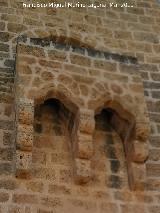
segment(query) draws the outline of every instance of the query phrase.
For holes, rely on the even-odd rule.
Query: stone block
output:
[[[18,188],[18,186],[15,180],[8,179],[4,178],[6,179],[1,179],[0,182],[0,189],[11,190],[16,190],[14,189]]]
[[[13,172],[13,167],[11,163],[1,163],[0,166],[0,175],[11,175]]]
[[[80,110],[79,115],[79,131],[82,132],[89,134],[92,134],[95,128],[94,112],[95,111],[89,110]]]
[[[8,44],[0,43],[0,51],[7,52],[9,52],[9,45]]]
[[[52,181],[57,181],[57,177],[56,174],[55,169],[52,168],[48,169],[50,168],[35,167],[32,172],[34,178],[36,178]]]
[[[7,32],[0,32],[0,41],[3,42],[8,42],[10,38],[10,34]]]
[[[28,18],[24,18],[24,24],[27,25],[36,26],[40,26],[43,24],[39,21],[34,19]]]
[[[59,173],[59,182],[62,184],[70,184],[72,182],[73,172],[72,168],[70,169],[69,170],[66,166],[66,170],[65,168],[60,170]]]
[[[36,196],[31,194],[13,194],[13,195],[12,199],[14,203],[25,204],[36,204],[38,201]]]
[[[88,181],[92,179],[93,175],[92,169],[91,166],[91,162],[90,160],[78,159],[79,158],[75,159],[75,169],[74,167],[75,173],[74,172],[75,178],[75,182],[79,184],[84,184],[88,182]]]
[[[71,53],[70,58],[72,64],[77,64],[78,65],[90,67],[91,64],[91,60],[90,59],[83,56],[78,55],[74,55],[72,54]]]
[[[135,132],[136,136],[136,140],[139,140],[144,142],[148,140],[150,133],[150,128],[149,123],[141,122],[137,122],[135,128],[136,134]],[[146,118],[148,118],[147,116]]]
[[[149,32],[134,32],[133,35],[134,35],[134,39],[140,41],[152,43],[157,44],[159,43],[159,40],[157,35]]]
[[[0,129],[7,130],[13,130],[14,129],[14,125],[13,121],[1,120],[0,121]]]
[[[45,53],[43,49],[39,47],[28,46],[26,45],[19,44],[18,47],[18,53],[21,54],[28,55],[32,56],[31,55],[36,57],[40,57],[44,58],[45,57]]]
[[[0,31],[4,31],[5,29],[5,22],[0,22]]]
[[[83,159],[90,159],[92,157],[93,153],[93,146],[92,141],[78,141],[76,153],[75,152],[76,157]]]
[[[17,130],[17,138],[16,145],[18,149],[23,150],[30,151],[32,150],[33,138],[33,126],[27,125],[18,125]]]
[[[55,185],[49,185],[49,190],[48,188],[49,193],[53,194],[57,194],[70,195],[71,193],[71,189],[67,186],[63,185],[59,185],[53,184]]]
[[[40,201],[42,205],[53,208],[54,209],[58,207],[61,207],[62,205],[62,200],[58,197],[52,197],[44,196],[40,199],[42,200]]]
[[[121,206],[121,212],[126,213],[134,213],[134,212],[138,213],[142,213],[143,212],[144,213],[145,212],[144,207],[144,205],[140,205],[136,204],[133,205],[132,203],[132,205],[127,203],[128,204],[121,204],[120,208]]]
[[[148,147],[148,143],[143,142],[135,140],[133,142],[133,148],[131,152],[132,152],[132,160],[135,162],[144,162],[147,158],[149,154]]]
[[[29,178],[30,176],[30,172],[32,160],[32,153],[29,152],[19,151],[17,149],[16,154],[16,177],[21,178]]]
[[[22,124],[31,125],[33,124],[34,116],[34,107],[32,103],[27,103],[29,104],[25,103],[20,103],[22,104],[18,104],[18,122]]]
[[[63,62],[61,61],[66,62],[68,61],[66,52],[54,50],[49,50],[48,53],[48,55],[51,60],[55,60]]]
[[[104,61],[100,60],[94,60],[94,68],[98,69],[102,69],[106,71],[115,72],[117,71],[117,64],[115,63],[107,62],[103,60]]]
[[[26,183],[26,186],[27,190],[34,192],[42,192],[43,190],[43,183],[42,182],[38,182],[32,181],[30,183],[30,181]]]
[[[153,205],[149,207],[149,212],[152,213],[156,213],[160,212],[160,205]]]
[[[115,31],[115,38],[118,39],[123,39],[128,40],[126,39],[131,40],[132,40],[132,36],[131,32],[125,31]]]
[[[7,146],[12,146],[14,140],[13,135],[9,132],[4,132],[3,135],[3,144]]]
[[[129,181],[129,185],[132,191],[133,190],[143,190],[145,185],[144,185],[146,178],[146,168],[145,164],[130,162],[128,162],[128,173]]]
[[[18,72],[24,74],[28,74],[26,75],[32,74],[32,71],[30,67],[28,66],[30,65],[19,65],[18,63],[17,68]],[[24,62],[22,58],[23,63],[25,63],[25,60]],[[29,61],[28,63],[30,63]],[[31,63],[32,63],[32,62],[31,61]]]
[[[109,212],[113,213],[117,213],[118,211],[118,205],[117,207],[116,203],[111,203],[103,202],[100,206],[100,212],[103,213]]]
[[[61,69],[62,65],[61,67],[61,63],[53,61],[49,61],[42,59],[40,61],[39,59],[39,64],[43,67],[47,67],[55,69]]]
[[[9,199],[9,194],[5,192],[0,192],[0,202],[2,202],[3,203],[8,201]]]
[[[23,24],[12,23],[8,23],[7,28],[8,26],[8,31],[15,33],[19,33],[27,29],[26,26],[22,25]]]
[[[0,148],[0,160],[8,161],[12,161],[13,159],[13,150],[10,148]]]
[[[160,164],[158,163],[147,163],[146,168],[147,166],[147,176],[152,177],[157,177],[157,179],[160,175]]]
[[[160,149],[150,149],[149,152],[149,160],[157,162],[158,161],[160,161]]]

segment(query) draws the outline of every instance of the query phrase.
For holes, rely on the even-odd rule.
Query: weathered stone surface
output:
[[[75,151],[75,155],[80,158],[85,159],[90,159],[92,157],[93,153],[93,143],[91,139],[91,141],[89,140],[90,141],[83,139],[85,140],[80,139],[76,142],[78,143],[77,145],[77,149]]]
[[[0,120],[0,129],[7,130],[13,130],[14,124],[12,121],[2,120]]]
[[[16,181],[9,179],[1,179],[0,182],[0,188],[3,189],[10,190],[14,190],[18,187]]]
[[[35,56],[38,57],[44,57],[45,55],[44,50],[42,48],[29,46],[25,45],[21,45],[23,44],[19,45],[18,49],[20,54],[29,55]]]
[[[1,192],[0,195],[0,202],[3,202],[1,203],[8,201],[9,199],[9,194],[4,192]]]
[[[8,148],[0,148],[0,160],[9,161],[11,161],[13,158],[13,153],[12,149]]]
[[[160,149],[150,149],[149,154],[149,160],[155,161],[159,161],[160,159]]]
[[[31,181],[32,182],[28,182],[26,183],[26,187],[29,191],[36,192],[42,192],[43,190],[43,183],[39,182],[35,182]]]
[[[79,128],[80,132],[83,132],[88,134],[92,134],[94,130],[95,126],[94,115],[94,111],[90,110],[80,110],[79,115],[80,113],[79,118]]]
[[[13,136],[12,134],[8,132],[4,132],[3,137],[3,144],[8,146],[12,146],[13,144],[13,139],[14,141]]]
[[[116,63],[107,62],[105,61],[95,60],[94,63],[94,67],[100,69],[106,70],[107,71],[116,72],[117,71],[117,67]]]
[[[160,168],[159,164],[147,163],[147,173],[149,177],[159,177],[160,173]]]
[[[25,204],[30,204],[37,203],[37,197],[35,195],[29,194],[13,194],[13,198],[12,199],[14,203]]]
[[[133,143],[133,150],[132,155],[134,163],[135,162],[144,162],[147,158],[149,153],[148,152],[148,143],[146,143],[140,142],[135,140]]]
[[[61,51],[53,50],[49,50],[48,53],[49,58],[52,60],[62,61],[67,62],[68,61],[66,53]]]
[[[72,64],[77,64],[78,65],[85,66],[89,67],[91,64],[91,63],[90,59],[83,56],[75,55],[71,55],[70,58]]]
[[[116,213],[118,210],[118,206],[116,204],[110,203],[102,203],[100,208],[101,210],[99,211],[104,212],[108,212],[106,211]]]
[[[144,164],[142,164],[131,162],[130,164],[129,162],[128,168],[129,178],[129,182],[131,189],[136,190],[143,190],[145,185],[144,184],[146,180],[146,169]]]
[[[47,169],[49,168],[40,168],[42,167],[33,169],[32,174],[33,177],[45,180],[54,181],[58,178],[56,176],[55,174],[55,170],[53,168]]]
[[[26,26],[22,25],[23,24],[12,23],[8,23],[7,27],[9,32],[18,33],[23,31],[27,29]]]
[[[160,30],[159,7],[157,1],[128,1],[133,7],[120,7],[121,1],[114,1],[119,3],[117,7],[97,8],[32,8],[23,8],[22,1],[0,0],[0,65],[0,146],[0,186],[1,190],[0,199],[0,212],[45,213],[65,212],[98,213],[103,212],[120,213],[140,213],[159,212],[159,194],[160,190],[159,171],[159,135],[160,131],[159,116],[160,109],[159,98],[159,64],[160,60],[159,55],[160,51],[159,38]],[[20,133],[14,129],[18,121],[21,125],[34,126],[34,130],[20,136],[26,156],[30,155],[30,165],[27,157],[20,161],[16,169],[15,149],[23,149],[15,141],[15,135]],[[46,120],[40,121],[41,113],[33,118],[32,110],[36,112],[36,104],[44,105],[51,99],[55,99],[56,111],[51,113]],[[19,104],[19,96],[33,98],[33,110],[15,108],[13,83],[15,78],[15,85],[19,83],[16,95]],[[78,120],[77,111],[84,108],[88,110],[91,108],[95,111],[91,117]],[[115,119],[117,126],[113,126],[111,121],[114,113],[125,119],[127,124],[125,129],[123,123]],[[131,130],[131,135],[127,135],[130,127],[139,122],[142,124]],[[77,170],[78,184],[74,182],[76,172],[73,175],[73,169]],[[122,146],[127,143],[131,145],[124,151]],[[96,115],[102,111],[108,111],[99,117]],[[145,179],[145,164],[147,164],[147,179]],[[149,121],[151,125],[151,133],[147,130]],[[146,101],[143,95],[143,86],[145,90]],[[149,147],[149,160],[147,156],[147,147]],[[147,109],[150,114],[150,122],[148,118]],[[148,109],[144,106],[147,99]],[[68,110],[64,111],[63,103]],[[26,179],[15,179],[15,176]],[[15,119],[15,111],[19,114]],[[34,136],[33,143],[29,140]],[[145,187],[144,192],[139,192]],[[83,135],[89,135],[88,139]],[[128,178],[131,188],[128,186]],[[133,188],[137,192],[131,192]],[[44,2],[39,0],[38,4]]]
[[[0,41],[3,42],[8,42],[10,38],[10,34],[7,32],[0,32]]]
[[[30,103],[22,103],[18,104],[17,109],[18,107],[18,122],[21,124],[31,125],[33,124],[34,116],[34,107],[32,102]]]
[[[5,66],[9,67],[14,69],[15,65],[15,61],[14,60],[6,59],[4,63]]]
[[[157,44],[159,42],[158,38],[156,34],[149,33],[147,32],[148,33],[144,32],[135,32],[134,34],[134,38],[139,41],[143,41],[151,43],[153,43]]]
[[[17,149],[29,151],[32,150],[33,138],[33,126],[25,125],[18,125],[17,130],[17,142],[16,140]]]
[[[71,193],[71,189],[67,187],[64,185],[49,185],[49,193],[54,194],[63,194],[70,195]]]
[[[18,69],[20,73],[25,74],[32,74],[32,72],[31,68],[27,65],[26,66],[24,65],[19,65]],[[22,58],[23,63],[25,63],[25,60],[24,62]]]
[[[0,166],[0,171],[1,171],[0,175],[11,175],[13,172],[13,165],[12,167],[11,163],[1,163]]]
[[[93,176],[92,170],[91,167],[91,162],[88,160],[79,159],[75,159],[75,181],[80,184],[85,183],[87,183]]]
[[[146,142],[149,137],[150,131],[150,127],[148,123],[145,123],[137,122],[135,127],[136,135],[136,139],[141,141]]]
[[[9,45],[8,44],[0,43],[0,51],[7,52],[9,52]]]
[[[32,157],[31,153],[27,152],[29,153],[22,151],[18,151],[17,149],[16,154],[16,176],[20,178],[28,178],[30,175],[30,171],[31,167]]]

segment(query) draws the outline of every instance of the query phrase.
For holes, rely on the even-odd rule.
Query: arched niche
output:
[[[112,169],[112,162],[113,161],[119,158],[119,162],[113,162],[114,163],[120,166],[123,162],[123,168],[126,163],[127,174],[129,186],[132,191],[138,189],[143,190],[145,183],[145,162],[148,156],[148,147],[146,141],[137,140],[136,133],[136,121],[134,116],[124,108],[121,104],[116,101],[108,100],[109,101],[103,102],[102,106],[97,107],[95,110],[95,118],[96,122],[95,133],[98,125],[102,125],[101,128],[105,130],[110,136],[108,143],[108,150],[110,147],[110,152],[108,152],[108,156],[112,156],[111,157],[110,161]],[[120,187],[121,179],[120,177],[114,174],[114,170],[113,168],[113,173],[110,177],[111,187],[113,182],[115,187]],[[121,154],[118,150],[114,152],[114,145],[113,141],[115,141],[115,145],[118,142],[121,149]],[[123,158],[122,156],[125,156],[125,161],[121,162]],[[113,144],[109,144],[111,140]],[[116,159],[112,159],[113,156]],[[93,142],[96,143],[96,141]]]
[[[113,110],[109,108],[105,108],[95,114],[95,129],[93,139],[94,154],[93,157],[93,167],[95,175],[95,181],[98,181],[98,183],[105,186],[106,187],[119,189],[124,188],[128,189],[128,180],[127,167],[123,141],[112,125],[111,120],[112,122],[112,118],[116,112]]]
[[[39,91],[38,96],[33,99],[19,99],[17,105],[17,129],[16,152],[17,156],[16,163],[16,176],[19,178],[27,178],[31,177],[32,160],[35,155],[35,148],[51,148],[55,147],[56,138],[64,136],[68,138],[68,148],[67,148],[70,153],[71,158],[74,158],[74,141],[72,140],[74,133],[75,126],[75,122],[78,111],[78,106],[71,101],[66,95],[61,92],[55,91],[51,89],[45,89],[47,90]],[[61,140],[62,144],[61,145],[65,149],[65,141]],[[60,146],[59,142],[58,146]],[[63,149],[61,150],[63,153]]]
[[[59,175],[51,178],[58,182],[58,177],[63,182],[67,181],[68,183],[73,181],[73,173],[72,169],[73,161],[73,156],[71,135],[74,124],[75,116],[61,101],[55,98],[51,98],[45,100],[39,104],[37,103],[34,108],[34,121],[33,125],[34,127],[34,131],[33,136],[34,134],[32,153],[32,174],[33,178],[38,177],[37,172],[39,167],[41,171],[41,169],[46,168],[51,171],[53,170]],[[66,181],[65,177],[61,174],[64,169],[70,174]],[[47,179],[52,177],[45,177],[47,181]]]
[[[65,105],[61,103],[62,102],[57,99],[53,98],[49,99],[46,99],[43,103],[39,104],[36,104],[34,108],[34,131],[38,134],[40,134],[52,136],[59,136],[64,135],[69,133],[73,127],[74,116],[75,116],[69,109],[65,107]]]

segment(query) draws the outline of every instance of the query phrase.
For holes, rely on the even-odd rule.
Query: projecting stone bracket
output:
[[[17,128],[16,147],[16,177],[21,178],[26,178],[30,177],[31,164],[32,160],[32,155],[33,139],[33,135],[34,131],[33,130],[34,110],[34,105],[32,100],[22,100],[21,98],[17,104],[17,111],[16,116],[17,114],[16,122]]]
[[[133,141],[133,145],[131,153],[133,162],[140,163],[144,163],[147,158],[149,153],[148,152],[148,143],[146,142],[135,140]]]

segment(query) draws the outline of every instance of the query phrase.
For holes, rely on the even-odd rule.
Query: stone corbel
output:
[[[16,147],[16,177],[21,178],[26,178],[30,176],[31,165],[32,159],[33,136],[34,130],[33,131],[34,112],[34,104],[32,100],[20,100],[18,104],[17,102],[17,118],[16,120],[17,124],[17,128]]]
[[[80,109],[77,118],[77,125],[75,141],[74,158],[75,168],[74,166],[75,179],[77,183],[86,183],[90,180],[91,180],[93,175],[91,165],[91,159],[93,155],[93,133],[95,128],[94,111],[86,109]]]

